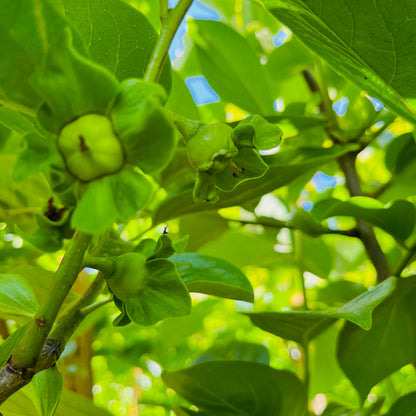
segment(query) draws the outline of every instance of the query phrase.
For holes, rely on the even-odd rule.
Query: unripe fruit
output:
[[[107,280],[108,287],[117,298],[123,301],[127,299],[136,297],[145,287],[146,276],[148,272],[145,265],[146,257],[140,253],[125,253],[116,258],[115,268],[113,273]]]
[[[63,128],[58,139],[58,147],[62,154],[66,163],[68,170],[79,179],[83,181],[90,181],[109,174],[117,172],[123,165],[124,161],[124,152],[120,141],[114,132],[111,122],[107,117],[97,114],[89,114],[80,117]]]
[[[239,152],[232,139],[233,133],[233,129],[224,123],[215,123],[217,124],[206,125],[199,128],[194,135],[190,137],[187,143],[188,158],[192,166],[195,170],[201,170],[206,171],[212,169],[212,172],[219,172],[225,169],[228,165],[230,160]]]

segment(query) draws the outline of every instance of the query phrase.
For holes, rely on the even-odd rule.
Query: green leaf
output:
[[[29,134],[25,136],[26,147],[22,153],[19,156],[15,165],[13,173],[13,179],[18,181],[22,180],[35,173],[41,172],[48,169],[53,164],[58,165],[63,165],[62,158],[54,144],[37,134]]]
[[[74,212],[72,219],[72,227],[81,229],[86,232],[97,234],[106,231],[116,221],[124,221],[134,216],[148,201],[151,196],[153,190],[153,186],[147,177],[138,171],[128,169],[125,169],[113,175],[109,175],[88,184],[87,188]]]
[[[203,413],[194,411],[189,409],[186,409],[182,407],[174,407],[173,409],[176,415],[179,416],[193,416],[195,415],[204,416]]]
[[[162,259],[156,259],[147,262],[146,264],[149,274],[146,281],[145,287],[136,298],[128,298],[125,302],[125,310],[131,320],[142,325],[152,325],[161,320],[173,317],[182,316],[189,314],[191,310],[191,298],[173,263],[168,260]]]
[[[317,301],[322,302],[329,306],[336,305],[341,303],[343,304],[360,295],[365,292],[366,292],[366,288],[362,285],[351,281],[342,279],[342,280],[333,281],[329,281],[327,286],[319,289],[317,295]]]
[[[302,384],[295,375],[287,371],[279,371],[262,364],[240,361],[212,361],[203,363],[175,372],[163,372],[162,377],[166,384],[187,400],[209,414],[228,416],[236,415],[245,416],[298,416],[305,413],[307,402],[306,393]]]
[[[329,403],[325,410],[322,414],[322,416],[369,416],[373,415],[371,409],[355,408],[336,403]]]
[[[0,0],[0,34],[3,44],[8,46],[0,49],[0,103],[16,110],[33,115],[36,108],[41,100],[30,84],[30,77],[42,62],[49,46],[59,35],[67,24],[53,3],[47,0],[32,1],[20,0],[11,1],[5,0]],[[75,36],[75,43],[78,50],[83,52],[84,50],[79,38]]]
[[[25,333],[27,326],[28,325],[26,325],[19,328],[10,335],[0,346],[0,366],[3,367],[3,366],[7,361],[9,357],[13,351],[15,347]]]
[[[337,320],[329,314],[318,312],[310,312],[294,311],[292,312],[273,312],[247,313],[253,324],[266,331],[283,338],[295,341],[304,346],[306,346],[310,341],[321,333],[329,326]]]
[[[396,278],[389,278],[371,290],[365,292],[344,305],[336,311],[299,311],[277,312],[246,313],[255,325],[266,331],[283,338],[295,341],[303,345],[307,345],[311,340],[321,333],[330,325],[334,323],[336,319],[345,319],[357,325],[366,330],[372,328],[372,315],[375,308],[392,293],[396,285]]]
[[[359,393],[363,402],[373,386],[390,374],[416,359],[416,319],[416,309],[414,299],[416,295],[416,277],[398,279],[396,291],[373,311],[373,323],[371,329],[367,331],[349,323],[345,325],[339,336],[337,356],[340,364],[345,373]]]
[[[241,271],[230,263],[224,260],[210,256],[194,253],[184,253],[182,254],[176,254],[170,257],[170,260],[176,264],[180,275],[187,286],[189,291],[202,293],[232,299],[242,300],[248,302],[254,302],[254,294],[250,283],[247,278]]]
[[[297,246],[298,254],[303,268],[321,278],[327,278],[333,267],[333,259],[332,252],[326,243],[322,239],[312,238],[304,234],[300,234]]]
[[[64,389],[63,388],[61,399],[58,407],[54,416],[110,416],[110,413],[105,410],[98,407],[94,406],[93,401],[77,393]],[[23,389],[12,395],[6,402],[1,405],[0,410],[6,416],[40,416],[29,397],[25,394]]]
[[[300,74],[305,70],[312,69],[315,67],[316,63],[313,55],[305,46],[301,44],[297,38],[293,37],[292,39],[272,51],[268,58],[267,63],[265,66],[267,72],[268,72],[272,82],[281,83],[287,82],[287,80]]]
[[[200,116],[198,108],[195,103],[190,92],[185,83],[182,77],[176,71],[172,71],[172,86],[166,106],[170,110],[187,118],[193,120],[199,120]]]
[[[294,228],[301,230],[304,233],[312,237],[317,237],[323,234],[328,232],[328,228],[325,227],[319,222],[314,219],[311,214],[303,209],[297,209],[290,220],[290,224],[294,226]]]
[[[43,304],[50,296],[50,289],[53,283],[55,275],[52,271],[46,270],[40,266],[28,264],[21,264],[11,269],[11,273],[22,276],[29,284],[36,296],[36,298],[39,304]],[[63,309],[76,302],[81,296],[71,289],[62,306]]]
[[[312,215],[319,220],[335,216],[349,216],[361,219],[379,227],[400,241],[406,240],[411,234],[414,228],[416,221],[416,210],[414,205],[408,201],[404,200],[396,200],[390,206],[384,207],[380,202],[368,197],[359,197],[353,197],[346,201],[342,201],[334,198],[325,199],[317,203],[312,211]]]
[[[128,79],[122,83],[115,101],[111,114],[114,127],[126,148],[127,159],[130,163],[140,167],[146,173],[158,171],[166,167],[173,155],[176,145],[174,126],[163,110],[162,106],[166,100],[166,93],[160,85],[146,82],[138,79]]]
[[[45,102],[38,111],[38,118],[42,125],[51,132],[58,133],[65,124],[79,116],[89,113],[105,113],[115,96],[118,88],[118,82],[112,74],[99,65],[85,58],[75,50],[72,44],[72,35],[68,28],[56,39],[49,49],[43,70],[36,73],[32,78],[32,85]]]
[[[22,183],[17,182],[12,180],[12,174],[16,159],[16,155],[0,155],[0,164],[1,168],[0,173],[0,219],[11,224],[15,223],[20,226],[33,225],[34,219],[33,214],[39,212],[41,206],[50,198],[51,191],[44,177],[40,175],[33,175]]]
[[[300,40],[314,52],[325,60],[340,74],[364,90],[380,99],[388,108],[412,122],[416,123],[416,115],[405,99],[416,97],[416,83],[411,71],[416,58],[416,51],[407,40],[416,37],[416,28],[414,24],[415,6],[412,0],[404,0],[400,7],[390,2],[375,2],[371,0],[365,0],[358,2],[326,2],[318,0],[263,0],[264,5],[283,23],[289,27]]]
[[[413,162],[416,157],[416,145],[415,140],[412,133],[407,133],[395,138],[386,148],[385,159],[386,167],[394,174],[396,175],[403,171],[406,166]]]
[[[21,276],[6,274],[0,274],[0,311],[7,316],[15,316],[32,317],[36,312],[38,305],[35,295],[26,280]]]
[[[365,292],[344,305],[336,311],[336,316],[343,318],[359,326],[365,330],[369,330],[372,326],[372,317],[373,311],[379,304],[390,296],[395,289],[397,280],[396,278],[391,277],[379,284],[374,288]]]
[[[412,392],[401,397],[394,402],[389,411],[385,416],[416,416],[416,392]]]
[[[20,134],[37,133],[38,131],[34,124],[28,118],[24,116],[20,113],[8,107],[0,106],[0,123],[9,128],[15,131]]]
[[[59,403],[63,387],[63,379],[61,374],[57,371],[56,367],[52,367],[36,374],[30,382],[34,392],[35,404],[39,412],[43,416],[54,416]]]
[[[158,37],[158,34],[146,17],[138,10],[120,0],[105,1],[101,0],[66,0],[62,2],[66,17],[77,28],[89,51],[91,59],[105,67],[114,74],[120,81],[129,78],[143,78],[146,69]],[[168,91],[170,87],[170,65],[168,60],[164,67],[161,77],[161,82]]]
[[[264,69],[260,63],[259,59],[247,40],[230,27],[220,22],[209,20],[195,20],[188,23],[191,37],[196,48],[203,73],[212,87],[225,100],[235,104],[251,113],[269,114],[274,112],[273,107],[273,100],[271,96]]]
[[[215,204],[196,204],[193,200],[192,191],[187,190],[172,194],[163,201],[154,213],[154,222],[158,223],[187,214],[191,213],[228,207],[245,203],[283,186],[287,185],[297,178],[310,170],[320,167],[324,164],[355,148],[355,144],[350,146],[334,146],[330,148],[300,148],[281,151],[274,155],[264,156],[263,160],[269,165],[269,169],[262,178],[252,180],[242,183],[234,190],[230,192],[226,192],[218,191],[220,198],[219,202]]]
[[[262,364],[269,365],[270,357],[267,348],[263,345],[247,342],[234,341],[223,344],[215,345],[203,353],[194,360],[192,364],[196,364],[207,361],[220,360],[236,360],[261,363]]]

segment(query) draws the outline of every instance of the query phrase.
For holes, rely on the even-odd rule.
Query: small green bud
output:
[[[123,166],[124,160],[124,152],[120,141],[114,132],[112,125],[109,119],[105,116],[97,114],[89,114],[80,117],[63,128],[58,139],[58,147],[66,163],[67,168],[74,176],[83,181],[90,181],[109,174],[115,173]]]
[[[224,123],[217,123],[215,124],[201,126],[187,142],[188,159],[195,170],[206,171],[211,170],[212,173],[219,172],[225,170],[234,156],[239,152],[233,141],[233,129]]]
[[[145,265],[146,257],[140,253],[125,253],[116,258],[115,267],[114,271],[107,281],[108,286],[112,293],[119,299],[123,301],[127,299],[136,297],[145,287],[146,276],[148,272]]]

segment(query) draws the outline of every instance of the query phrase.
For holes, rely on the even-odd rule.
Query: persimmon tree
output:
[[[169,1],[77,0],[0,0],[0,222],[0,334],[0,406],[3,415],[104,415],[109,414],[178,415],[254,416],[357,415],[411,416],[416,410],[416,362],[415,191],[416,6],[412,0],[390,1],[240,0]],[[89,352],[85,364],[94,375],[83,395],[94,393],[97,405],[63,387],[69,376],[82,378],[82,370],[64,360],[77,350]],[[109,377],[130,390],[127,404],[109,387]],[[90,330],[88,343],[78,341]],[[205,13],[205,20],[195,12],[197,7]],[[205,92],[211,99],[199,102]]]

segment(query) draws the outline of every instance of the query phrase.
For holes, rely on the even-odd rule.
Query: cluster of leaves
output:
[[[0,347],[0,363],[3,367],[23,339],[40,306],[54,301],[50,292],[58,255],[77,229],[94,236],[82,265],[100,272],[84,295],[69,292],[51,334],[70,323],[71,331],[61,339],[66,342],[79,323],[71,324],[73,317],[90,315],[76,332],[80,335],[93,326],[96,331],[95,355],[106,363],[96,368],[96,384],[105,385],[107,368],[120,383],[137,385],[144,414],[210,415],[291,416],[313,415],[406,416],[414,414],[416,378],[411,364],[416,360],[415,302],[416,284],[412,262],[416,250],[414,176],[416,149],[413,130],[416,119],[414,108],[416,52],[408,40],[415,37],[416,8],[411,0],[397,4],[367,0],[357,3],[287,0],[203,1],[221,20],[189,20],[184,53],[175,63],[175,70],[166,62],[157,83],[143,81],[161,25],[153,3],[142,1],[141,12],[120,0],[105,3],[43,0],[32,2],[0,0],[0,33],[7,46],[0,51],[0,152],[2,193],[0,197],[1,244],[0,273],[0,312],[10,334]],[[3,403],[5,415],[108,414],[85,400],[79,401],[63,387],[62,376],[53,366],[34,375],[32,383]],[[197,108],[184,81],[202,73],[222,99]],[[132,368],[140,368],[154,384],[148,393],[142,378],[132,377]],[[48,340],[46,353],[52,355],[61,345]],[[276,32],[287,39],[279,48],[272,44]],[[168,223],[171,232],[160,234],[157,225]],[[342,116],[335,103],[348,103]],[[274,111],[273,103],[284,103],[284,111]],[[96,401],[104,405],[110,400],[107,393]],[[115,334],[125,341],[114,345]],[[165,371],[153,371],[155,363]],[[178,393],[173,398],[166,386]]]

